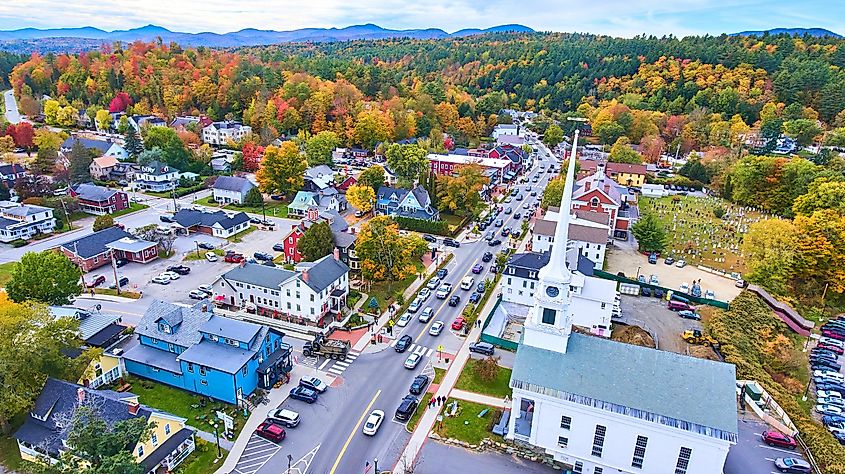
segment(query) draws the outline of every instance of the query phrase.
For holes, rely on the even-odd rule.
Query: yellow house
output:
[[[103,353],[100,357],[93,359],[89,364],[77,383],[92,388],[97,388],[103,385],[109,384],[120,378],[124,375],[124,371],[121,365],[119,356],[107,353]]]
[[[150,439],[133,447],[133,455],[144,467],[147,474],[163,469],[172,472],[195,448],[194,429],[185,425],[186,419],[139,404],[137,396],[131,393],[120,393],[109,390],[97,390],[68,382],[49,378],[25,422],[15,434],[22,460],[55,463],[67,448],[66,443],[70,428],[67,420],[73,419],[75,411],[82,406],[90,406],[109,424],[134,418],[145,418],[152,428]]]
[[[647,169],[646,165],[640,164],[636,164],[607,162],[605,169],[605,173],[620,185],[631,187],[641,187],[645,182],[647,174]]]

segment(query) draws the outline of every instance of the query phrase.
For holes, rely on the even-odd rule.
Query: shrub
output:
[[[499,366],[498,364],[499,358],[497,357],[488,356],[488,357],[479,361],[476,365],[476,370],[480,379],[486,382],[491,382],[496,379],[499,371]]]
[[[11,245],[15,248],[19,248],[27,245],[28,241],[21,239],[17,239],[13,241],[12,240]]]
[[[726,212],[725,208],[720,206],[717,207],[713,209],[713,214],[716,218],[721,219],[722,219]]]
[[[444,235],[449,235],[449,224],[445,221],[430,221],[419,219],[400,217],[398,216],[394,218],[400,228],[400,229],[433,234]]]

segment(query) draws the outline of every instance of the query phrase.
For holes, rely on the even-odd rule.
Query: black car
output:
[[[199,248],[207,250],[212,250],[215,248],[213,244],[206,242],[199,242],[198,244]]]
[[[482,261],[485,262],[490,262],[493,258],[493,254],[490,252],[485,252],[485,253],[482,258]]]
[[[450,238],[444,238],[443,240],[443,244],[447,246],[452,247],[458,248],[460,247],[460,243]]]
[[[513,219],[519,219],[521,217],[521,213],[517,212],[518,213],[514,213],[513,217],[515,218]]]
[[[163,222],[168,223],[172,223],[176,221],[171,217],[166,215],[161,215],[160,217],[160,221]]]
[[[641,295],[644,296],[652,296],[652,292],[650,288],[646,287],[642,287],[641,290]]]
[[[167,271],[171,271],[176,273],[180,275],[187,275],[189,274],[191,270],[189,267],[182,265],[176,265],[178,266],[173,266],[167,267]]]
[[[501,219],[497,219],[494,224],[495,224],[496,227],[502,227],[503,225],[503,220]]]
[[[284,250],[284,245],[281,243],[275,243],[272,248],[275,251],[283,252]]]
[[[511,233],[511,229],[508,227],[502,228],[501,235],[506,237]]]
[[[125,288],[128,284],[130,280],[126,277],[121,277],[119,280],[120,286],[121,288]],[[116,289],[118,287],[114,284],[113,284],[108,288],[112,289]]]
[[[460,296],[456,295],[452,295],[449,300],[448,305],[452,307],[457,307],[460,302]]]
[[[262,220],[259,218],[255,217],[251,217],[249,220],[250,223],[255,224],[257,225],[262,223]]]
[[[424,234],[423,237],[424,240],[431,243],[436,243],[437,241],[436,237],[433,236],[428,234]]]
[[[281,201],[283,200],[283,196],[278,194],[271,194],[270,197],[273,200],[277,201]]]
[[[420,375],[415,377],[409,389],[411,394],[418,395],[422,394],[429,382],[429,377],[425,375]]]
[[[675,261],[676,260],[672,257],[668,257],[664,260],[664,264],[668,265],[672,265]]]
[[[412,338],[408,335],[404,335],[398,339],[394,347],[395,351],[401,353],[407,350],[412,343]]]
[[[821,369],[828,370],[841,371],[841,365],[835,362],[827,360],[817,360],[815,361],[811,361],[811,368],[814,370]]]
[[[446,268],[442,268],[437,271],[436,276],[441,280],[442,280],[448,275],[448,271]]]
[[[497,246],[502,244],[502,241],[499,239],[495,239],[488,242],[489,247],[490,246]]]
[[[119,258],[115,260],[115,266],[118,268],[124,266],[129,263],[128,260],[121,258]]]
[[[494,353],[494,347],[492,344],[485,342],[479,342],[475,343],[471,343],[469,346],[469,351],[485,355],[492,356]]]
[[[272,260],[273,258],[272,256],[266,253],[260,252],[255,252],[253,256],[256,260]]]
[[[307,403],[311,404],[317,401],[318,397],[318,393],[311,389],[305,387],[300,385],[290,390],[290,398],[303,401]]]
[[[653,290],[653,296],[656,298],[663,298],[665,294],[663,289],[657,288]]]
[[[276,264],[271,260],[266,260],[264,261],[263,261],[262,265],[270,267],[276,267]]]
[[[396,410],[394,415],[396,420],[403,421],[407,421],[417,408],[418,404],[418,399],[412,395],[406,395],[402,400],[399,406]]]

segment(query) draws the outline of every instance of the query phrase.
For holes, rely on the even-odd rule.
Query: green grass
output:
[[[0,287],[5,286],[9,281],[12,277],[12,273],[17,263],[18,262],[8,262],[6,263],[0,264]]]
[[[148,205],[132,202],[129,207],[120,211],[115,212],[110,215],[113,217],[117,217],[138,211],[149,208]]]
[[[198,254],[196,250],[186,254],[182,261],[192,261],[205,260],[205,254],[210,250],[200,249]],[[221,257],[225,256],[225,252],[221,249],[216,249],[209,251]]]
[[[442,437],[458,439],[471,444],[479,444],[483,438],[499,438],[490,432],[489,428],[493,422],[497,408],[458,399],[458,408],[455,416],[445,416],[446,412],[451,412],[451,404],[456,400],[449,398],[443,409],[444,414],[442,422],[435,422],[435,432]],[[479,419],[478,415],[485,409],[489,411]]]
[[[227,238],[231,243],[240,243],[243,241],[243,237],[257,230],[257,227],[253,226],[249,226],[248,228],[241,232],[232,236]]]
[[[433,394],[427,391],[423,396],[417,408],[410,418],[406,426],[406,427],[409,432],[413,432],[416,428],[422,416],[427,410],[432,409],[428,407],[429,402],[433,396]]]
[[[217,449],[216,444],[207,442],[196,437],[196,450],[179,466],[175,472],[179,474],[208,474],[214,472],[221,464],[226,455],[226,450],[222,450],[223,458],[215,464],[214,462],[217,456]]]
[[[435,374],[434,378],[432,383],[439,384],[443,381],[447,372],[447,370],[446,369],[434,368]]]
[[[264,203],[264,211],[268,217],[280,217],[285,218],[288,214],[288,203],[280,201],[275,201],[271,200]],[[262,206],[240,206],[236,204],[230,204],[222,206],[222,209],[238,211],[261,215],[262,213]],[[201,198],[194,201],[193,204],[201,205],[211,207],[221,207],[211,196],[206,198]]]
[[[481,379],[476,371],[480,360],[472,359],[468,359],[466,364],[456,383],[455,388],[467,391],[491,396],[503,399],[506,396],[511,396],[511,390],[509,385],[512,369],[501,367],[500,366],[496,377],[493,381],[487,382]]]
[[[10,436],[0,435],[0,464],[11,470],[15,470],[19,468],[22,462],[22,461],[16,440]]]
[[[162,410],[187,419],[187,424],[204,431],[213,433],[214,429],[208,421],[217,421],[215,410],[221,410],[234,417],[235,437],[241,431],[244,425],[243,412],[235,406],[216,401],[207,401],[205,407],[191,408],[200,403],[200,396],[192,393],[152,381],[144,380],[134,377],[125,377],[125,381],[132,385],[131,392],[139,396],[140,403]]]
[[[403,293],[417,278],[417,274],[415,273],[399,281],[389,282],[387,281],[373,282],[367,291],[368,295],[368,300],[362,307],[362,311],[367,311],[369,307],[369,299],[375,297],[379,305],[380,310],[384,311],[390,303],[394,301],[396,293]],[[417,262],[417,273],[423,270],[422,264]],[[410,302],[406,300],[406,305]]]
[[[95,288],[94,290],[95,294],[114,296],[119,296],[134,299],[140,299],[141,296],[140,293],[126,290],[122,289],[119,295],[118,294],[116,289],[106,288]]]

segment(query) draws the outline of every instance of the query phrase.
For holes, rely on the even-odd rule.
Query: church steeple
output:
[[[524,332],[523,344],[559,352],[565,353],[572,324],[570,286],[572,275],[566,264],[566,258],[568,239],[568,230],[571,212],[571,203],[574,184],[575,165],[578,137],[578,131],[576,130],[565,178],[565,183],[549,263],[538,272],[539,288],[535,301],[526,321]]]

